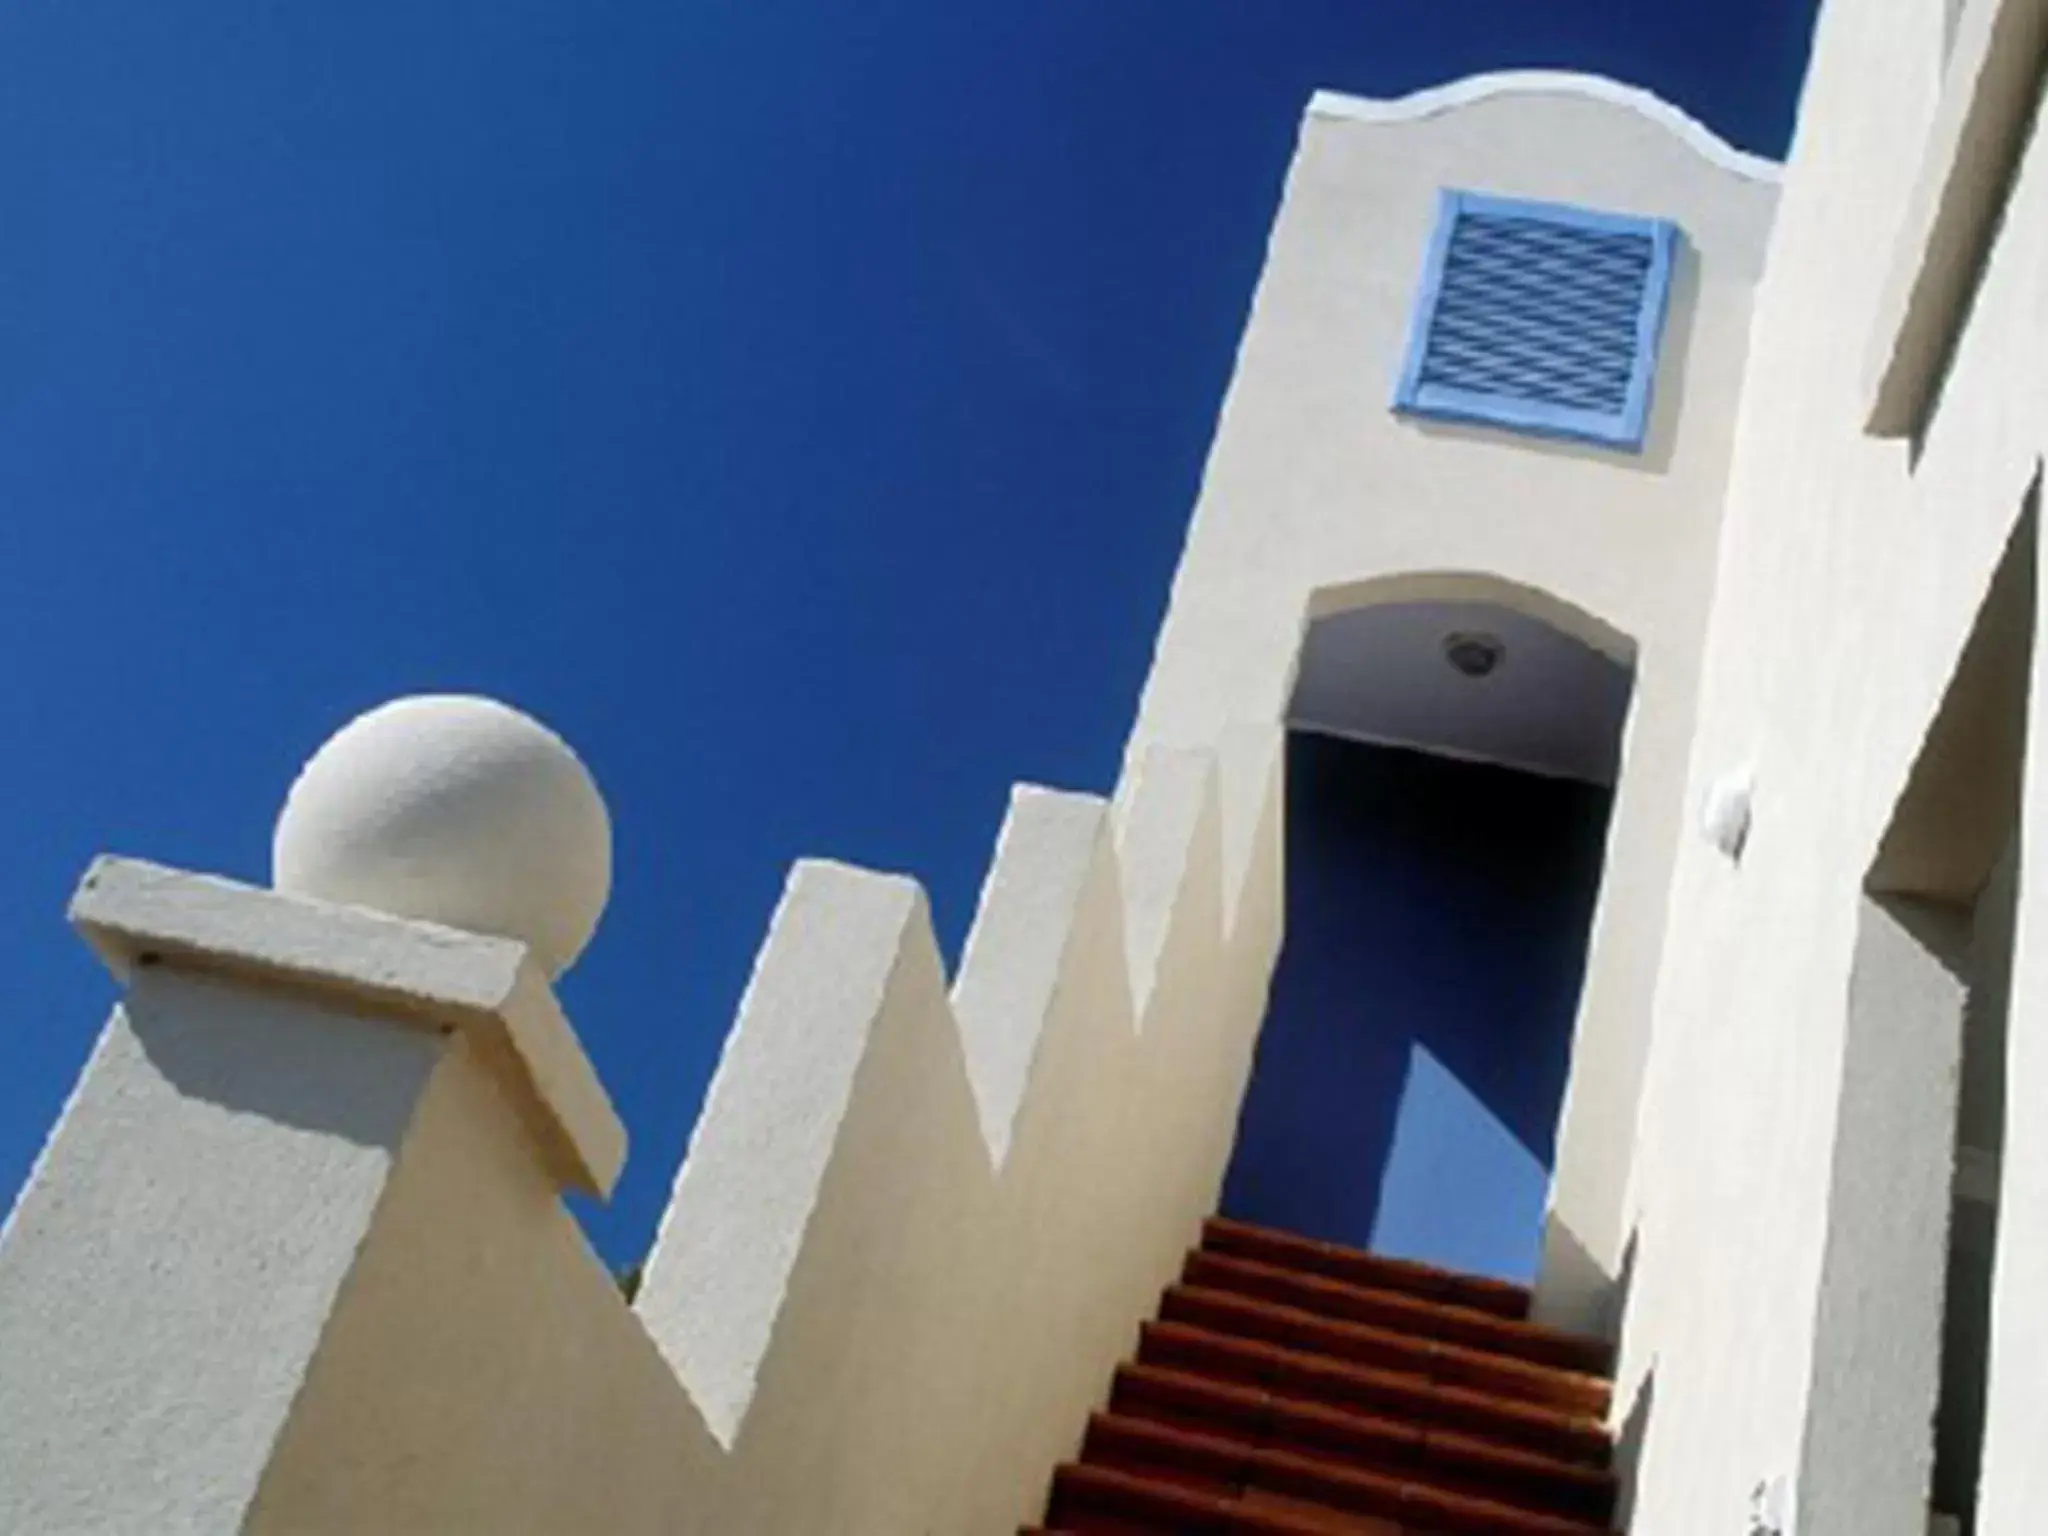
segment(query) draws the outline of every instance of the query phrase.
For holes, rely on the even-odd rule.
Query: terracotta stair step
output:
[[[1415,1376],[1433,1383],[1544,1406],[1597,1419],[1605,1416],[1611,1395],[1610,1385],[1600,1378],[1472,1348],[1349,1321],[1235,1292],[1177,1283],[1166,1290],[1159,1314],[1162,1320],[1183,1323],[1243,1339],[1256,1340],[1377,1369]]]
[[[1141,1333],[1136,1357],[1116,1370],[1108,1407],[1091,1418],[1080,1457],[1057,1469],[1045,1518],[1021,1536],[1607,1536],[1618,1496],[1605,1417],[1612,1403],[1610,1346],[1530,1321],[1527,1288],[1215,1217]]]
[[[1227,1496],[1166,1480],[1083,1463],[1068,1463],[1057,1470],[1046,1530],[1070,1531],[1079,1536],[1411,1536],[1399,1522],[1307,1506],[1277,1495]]]
[[[1600,1376],[1611,1373],[1613,1350],[1606,1341],[1398,1290],[1385,1290],[1237,1256],[1198,1249],[1189,1253],[1182,1274],[1186,1282],[1214,1290],[1229,1291],[1333,1318],[1436,1339],[1552,1367]]]
[[[1604,1527],[1525,1506],[1281,1450],[1248,1446],[1238,1441],[1111,1413],[1094,1416],[1084,1443],[1083,1464],[1113,1468],[1140,1477],[1164,1479],[1232,1500],[1254,1492],[1353,1517],[1377,1518],[1404,1530],[1424,1530],[1444,1536],[1604,1536]]]
[[[1526,1319],[1532,1298],[1527,1288],[1489,1278],[1455,1274],[1429,1265],[1371,1254],[1359,1249],[1215,1216],[1204,1223],[1201,1250],[1340,1281],[1368,1289],[1397,1292],[1516,1320]]]
[[[1617,1482],[1610,1471],[1450,1431],[1289,1398],[1259,1388],[1235,1385],[1160,1367],[1136,1364],[1119,1368],[1109,1401],[1114,1412],[1327,1462],[1331,1461],[1556,1513],[1601,1526],[1611,1518]]]
[[[1162,1321],[1143,1324],[1137,1358],[1140,1363],[1266,1390],[1289,1399],[1415,1423],[1594,1467],[1606,1467],[1609,1451],[1608,1436],[1598,1418],[1421,1379],[1416,1375],[1371,1367],[1262,1340],[1238,1338],[1185,1323]]]

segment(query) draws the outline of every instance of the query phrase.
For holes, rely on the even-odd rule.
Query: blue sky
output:
[[[819,853],[922,877],[948,951],[958,947],[1012,781],[1107,790],[1144,668],[1302,104],[1317,84],[1388,95],[1485,68],[1571,66],[1647,84],[1750,150],[1784,150],[1813,0],[725,0],[715,3],[358,0],[346,5],[19,0],[0,11],[0,680],[8,834],[0,874],[6,1073],[0,1073],[0,1195],[22,1180],[114,994],[61,919],[76,874],[101,849],[262,880],[273,813],[300,760],[344,719],[392,694],[444,688],[495,693],[538,713],[579,746],[607,791],[620,840],[612,910],[563,995],[635,1137],[620,1195],[588,1220],[608,1258],[635,1258],[650,1235],[788,861]]]

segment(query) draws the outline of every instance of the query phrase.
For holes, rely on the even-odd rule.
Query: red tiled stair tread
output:
[[[1278,1498],[1249,1499],[1203,1491],[1116,1469],[1083,1463],[1069,1463],[1055,1473],[1050,1528],[1086,1533],[1156,1532],[1171,1536],[1405,1536],[1399,1522],[1302,1505]]]
[[[1606,1521],[1613,1508],[1616,1482],[1611,1472],[1466,1435],[1388,1420],[1146,1365],[1132,1364],[1118,1369],[1110,1401],[1114,1412],[1304,1456],[1426,1481],[1458,1491],[1480,1493],[1594,1522]]]
[[[1164,1294],[1160,1318],[1355,1363],[1594,1417],[1603,1416],[1609,1404],[1610,1386],[1600,1378],[1340,1319],[1236,1293],[1176,1284]]]
[[[1526,1289],[1216,1217],[1140,1335],[1136,1356],[1116,1371],[1107,1409],[1092,1417],[1080,1458],[1057,1469],[1044,1522],[1020,1536],[1598,1536],[1608,1530],[1617,1494],[1605,1417],[1611,1403],[1611,1350],[1604,1342],[1531,1323]]]
[[[1466,1533],[1495,1533],[1499,1536],[1601,1536],[1600,1526],[1378,1470],[1344,1465],[1283,1450],[1251,1447],[1233,1440],[1115,1414],[1097,1414],[1091,1423],[1084,1449],[1084,1462],[1235,1499],[1256,1492],[1351,1516],[1378,1518],[1402,1527],[1462,1536]]]
[[[1214,1290],[1230,1291],[1338,1319],[1372,1325],[1506,1355],[1542,1365],[1603,1376],[1612,1368],[1612,1348],[1605,1341],[1403,1292],[1378,1289],[1235,1256],[1197,1249],[1190,1252],[1183,1270],[1184,1281]]]
[[[1527,1317],[1531,1299],[1527,1288],[1484,1277],[1461,1275],[1412,1261],[1393,1259],[1340,1245],[1216,1216],[1204,1222],[1202,1250],[1252,1260],[1272,1266],[1318,1275],[1367,1288],[1400,1292],[1519,1320]]]
[[[1273,1443],[1397,1469],[1419,1465],[1428,1431],[1419,1425],[1284,1398],[1258,1387],[1220,1381],[1153,1364],[1133,1363],[1118,1367],[1109,1402],[1114,1411],[1262,1444]]]
[[[1409,1374],[1375,1369],[1258,1340],[1237,1338],[1172,1321],[1143,1324],[1137,1360],[1195,1375],[1261,1387],[1287,1398],[1411,1421],[1594,1466],[1605,1466],[1609,1451],[1608,1438],[1600,1422],[1587,1416],[1429,1382]]]

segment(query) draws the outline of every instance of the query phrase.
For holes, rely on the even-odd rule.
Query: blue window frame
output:
[[[1679,231],[1668,221],[1616,215],[1567,206],[1445,190],[1429,248],[1393,404],[1396,411],[1639,450],[1644,440]]]

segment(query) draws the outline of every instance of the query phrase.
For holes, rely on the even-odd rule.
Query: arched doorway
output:
[[[1317,617],[1307,629],[1289,709],[1287,930],[1223,1197],[1224,1213],[1450,1268],[1528,1283],[1536,1273],[1557,1127],[1633,677],[1625,642],[1590,622],[1560,627],[1562,605],[1501,581],[1449,577]]]

